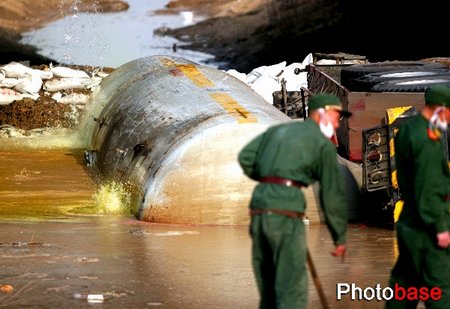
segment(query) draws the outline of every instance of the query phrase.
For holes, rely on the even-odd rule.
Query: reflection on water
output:
[[[0,218],[4,220],[27,220],[34,221],[43,219],[68,221],[80,219],[72,214],[79,209],[92,208],[95,203],[93,196],[96,191],[96,184],[99,180],[99,174],[96,169],[84,166],[83,151],[79,150],[71,150],[57,149],[55,150],[29,151],[6,151],[0,152]]]
[[[202,17],[193,16],[191,12],[185,12],[169,15],[154,14],[154,10],[163,9],[169,0],[128,0],[130,7],[126,12],[106,13],[79,13],[77,5],[78,1],[74,2],[70,13],[63,18],[40,29],[24,33],[22,42],[36,46],[41,54],[66,64],[89,65],[114,68],[137,58],[153,55],[172,55],[182,57],[201,64],[211,60],[213,56],[208,54],[180,49],[174,49],[174,45],[179,43],[176,39],[169,37],[154,36],[154,30],[162,27],[177,28],[202,19]],[[209,66],[215,66],[211,62]],[[95,8],[95,1],[92,6]]]
[[[77,215],[73,210],[93,205],[97,174],[89,167],[84,166],[82,151],[46,151],[0,152],[0,257],[2,261],[0,272],[1,284],[11,284],[17,292],[0,296],[0,303],[16,308],[32,306],[45,308],[76,307],[86,305],[86,300],[74,298],[74,293],[102,293],[108,308],[143,308],[156,305],[174,309],[183,308],[257,308],[258,297],[251,266],[251,244],[247,226],[197,226],[153,224],[123,217]],[[352,301],[345,295],[341,301],[336,301],[336,283],[353,283],[362,288],[377,286],[386,287],[396,256],[395,231],[355,225],[348,228],[348,255],[343,263],[330,255],[333,245],[328,231],[324,225],[309,225],[307,232],[308,244],[322,285],[331,308],[383,309],[383,302]],[[321,308],[320,300],[311,278],[309,284],[309,309]]]
[[[29,306],[58,308],[87,306],[87,301],[74,298],[74,293],[98,293],[104,295],[106,308],[145,308],[156,305],[174,309],[183,308],[197,309],[212,308],[258,308],[258,297],[251,265],[251,244],[247,226],[184,226],[151,224],[124,217],[98,217],[85,219],[79,222],[3,222],[0,226],[0,256],[3,265],[0,269],[2,284],[11,284],[18,293],[0,297],[1,304],[15,305],[22,308]],[[394,231],[356,226],[350,226],[348,232],[348,257],[343,263],[329,254],[333,248],[328,231],[324,225],[311,225],[308,229],[308,244],[330,308],[381,309],[385,304],[381,301],[352,301],[345,295],[341,301],[336,301],[336,283],[354,283],[363,288],[374,287],[379,283],[381,287],[386,287],[392,265]],[[309,308],[314,309],[322,307],[315,287],[309,275]]]
[[[97,173],[84,165],[82,152],[73,150],[53,150],[0,152],[0,257],[2,264],[0,271],[1,284],[10,284],[16,292],[9,294],[0,294],[0,304],[12,308],[54,308],[87,306],[86,299],[74,298],[74,294],[104,294],[106,308],[143,308],[154,306],[177,309],[182,308],[199,309],[258,308],[258,296],[251,266],[251,244],[247,226],[197,226],[153,224],[126,217],[77,215],[73,210],[93,205]],[[324,225],[310,225],[307,229],[308,245],[330,308],[361,309],[382,309],[385,303],[379,301],[354,301],[345,295],[341,301],[336,301],[336,283],[355,284],[362,288],[386,287],[397,253],[395,231],[356,225],[348,226],[348,254],[344,263],[330,255],[333,246],[329,232]],[[309,309],[322,308],[315,286],[309,276]]]

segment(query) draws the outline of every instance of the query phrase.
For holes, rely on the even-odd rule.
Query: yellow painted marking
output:
[[[391,173],[391,177],[392,187],[395,189],[399,188],[398,187],[397,175],[397,171],[396,170]]]
[[[184,75],[190,79],[196,86],[201,87],[214,87],[214,83],[210,80],[201,72],[193,65],[178,64],[177,67],[180,71],[182,71]]]
[[[196,86],[204,88],[205,87],[214,87],[215,84],[205,76],[202,72],[198,70],[196,66],[192,64],[181,64],[177,63],[172,60],[167,58],[163,58],[162,60],[161,58],[161,63],[167,66],[170,66],[175,68],[182,72],[185,76],[189,78]]]
[[[400,200],[396,202],[394,209],[394,222],[397,222],[399,218],[401,212],[404,204],[404,201],[402,200]]]
[[[225,93],[211,93],[210,96],[218,103],[231,115],[238,120],[238,123],[254,123],[259,121],[252,114],[237,102],[229,95]],[[214,87],[215,85],[212,81],[207,78],[201,71],[197,69],[195,65],[187,64],[179,64],[168,58],[162,58],[161,63],[167,66],[173,67],[181,72],[193,82],[196,86],[204,88],[209,87]]]
[[[161,61],[161,63],[167,66],[176,66],[176,63],[172,60],[168,58],[162,58]]]
[[[388,124],[392,124],[397,118],[407,111],[413,107],[411,106],[405,106],[403,107],[398,107],[390,108],[386,110],[388,118]]]
[[[396,189],[398,188],[397,175],[397,171],[395,170],[394,169],[391,173],[391,178],[392,186],[395,190]],[[390,154],[391,160],[394,156],[395,158],[395,153],[394,140],[392,137],[389,141]]]
[[[389,153],[391,158],[395,156],[395,147],[394,140],[392,137],[389,141]]]
[[[247,110],[237,102],[229,95],[225,93],[211,93],[210,96],[226,110],[230,114],[238,120],[238,123],[254,123],[259,121]]]

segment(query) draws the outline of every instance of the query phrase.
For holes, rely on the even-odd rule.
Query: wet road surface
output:
[[[138,221],[133,217],[124,217],[100,215],[81,215],[79,210],[92,205],[98,176],[95,171],[83,165],[82,153],[77,151],[6,151],[0,154],[0,285],[11,285],[13,289],[10,293],[0,292],[0,308],[175,308],[258,308],[258,296],[251,266],[250,239],[247,226],[204,226],[164,225]],[[336,300],[336,283],[355,284],[362,288],[386,287],[390,272],[397,255],[395,231],[359,225],[350,225],[348,232],[348,255],[344,262],[329,255],[333,248],[331,238],[324,225],[309,225],[308,230],[308,244],[322,285],[331,308],[383,308],[384,303],[380,301],[352,301],[347,294],[340,301]],[[320,298],[309,275],[309,308],[321,308]],[[88,302],[88,297],[103,297],[103,301],[98,303]]]
[[[145,308],[152,307],[175,308],[258,308],[258,297],[250,261],[250,240],[246,226],[190,226],[160,225],[138,221],[133,218],[102,216],[91,216],[75,222],[41,221],[37,222],[15,221],[3,221],[0,225],[0,284],[13,286],[13,293],[0,293],[0,307],[13,308],[90,308],[94,307],[111,308]],[[324,290],[331,308],[383,308],[383,302],[351,301],[349,296],[344,295],[341,301],[336,301],[336,283],[354,283],[361,288],[374,287],[379,283],[385,288],[396,254],[395,240],[393,231],[354,225],[349,227],[348,241],[349,247],[348,256],[343,263],[329,254],[333,247],[327,229],[322,225],[312,225],[308,227],[309,247]],[[320,301],[310,276],[309,288],[310,308],[321,308]],[[88,294],[102,294],[104,299],[102,303],[90,303],[86,298]]]

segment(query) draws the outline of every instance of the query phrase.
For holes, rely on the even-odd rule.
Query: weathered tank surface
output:
[[[181,58],[161,56],[153,56],[132,61],[118,68],[104,79],[99,90],[92,97],[92,106],[87,117],[93,125],[88,131],[91,139],[91,147],[97,151],[99,169],[105,175],[124,182],[129,182],[139,189],[141,201],[137,215],[142,220],[154,222],[184,224],[244,224],[248,222],[247,206],[255,182],[248,179],[242,172],[237,161],[237,154],[248,141],[270,125],[292,120],[267,102],[244,83],[222,71],[197,64]]]

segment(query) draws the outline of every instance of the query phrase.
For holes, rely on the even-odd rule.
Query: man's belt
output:
[[[251,216],[263,214],[275,214],[289,217],[294,218],[298,218],[303,219],[304,217],[304,213],[302,212],[292,211],[288,210],[276,209],[266,209],[256,208],[254,209],[250,209],[250,214]]]
[[[272,183],[284,185],[290,187],[290,186],[294,186],[300,188],[305,187],[305,185],[303,183],[293,180],[290,179],[273,176],[269,176],[265,177],[261,177],[259,181],[262,183]]]

